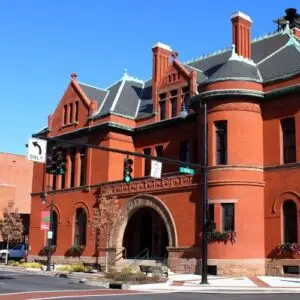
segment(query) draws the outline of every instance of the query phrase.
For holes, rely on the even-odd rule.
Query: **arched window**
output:
[[[86,245],[86,241],[87,221],[87,216],[85,211],[83,208],[79,208],[76,210],[75,221],[75,225],[74,240],[74,244],[77,245],[83,246]]]
[[[57,245],[57,228],[58,220],[58,216],[56,211],[53,211],[52,214],[52,230],[53,234],[52,241],[52,245],[55,246]]]
[[[297,243],[298,241],[297,226],[297,208],[295,202],[291,200],[286,200],[283,205],[283,219],[284,239],[284,243]]]

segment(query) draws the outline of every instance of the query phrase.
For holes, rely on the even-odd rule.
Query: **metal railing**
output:
[[[116,253],[114,258],[110,261],[110,265],[113,265],[120,260],[124,258],[125,260],[127,256],[127,252],[126,248],[123,248],[123,249]]]
[[[134,260],[132,264],[131,263],[130,267],[136,267],[137,261],[140,260],[149,259],[149,250],[150,249],[146,248],[144,249],[137,254],[133,259]]]

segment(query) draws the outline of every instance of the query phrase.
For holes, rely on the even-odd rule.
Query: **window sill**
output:
[[[62,128],[66,128],[67,127],[74,126],[75,124],[75,126],[79,124],[79,122],[77,121],[74,122],[62,125],[61,129]]]

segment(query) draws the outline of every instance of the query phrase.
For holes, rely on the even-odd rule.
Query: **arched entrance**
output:
[[[138,251],[149,247],[149,251],[152,257],[157,256],[164,257],[168,247],[178,247],[176,226],[173,218],[167,206],[157,197],[145,194],[130,198],[125,204],[120,212],[120,218],[121,222],[114,229],[111,236],[109,244],[111,248],[115,248],[117,252],[126,247],[127,252],[127,256],[135,257]],[[158,240],[157,229],[152,224],[160,225],[160,234]]]
[[[167,256],[167,248],[169,244],[168,234],[166,226],[163,219],[156,210],[150,207],[144,207],[136,210],[129,220],[126,227],[123,239],[123,247],[125,247],[127,251],[127,258],[133,258],[135,257],[144,250],[148,248],[150,258],[157,259],[163,258]]]

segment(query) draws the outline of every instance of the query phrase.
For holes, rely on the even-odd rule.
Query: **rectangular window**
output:
[[[76,154],[76,147],[71,147],[69,151],[70,151],[71,170],[70,175],[71,175],[70,186],[71,188],[75,186],[75,168],[76,156],[75,158]]]
[[[159,97],[160,103],[159,101],[160,111],[160,120],[164,120],[166,117],[166,93],[161,93],[160,95],[159,93]]]
[[[73,123],[73,103],[70,103],[70,107],[69,118],[69,123]]]
[[[173,90],[170,92],[171,98],[170,100],[171,104],[171,117],[176,117],[177,115],[177,90]]]
[[[80,151],[80,157],[81,165],[80,163],[81,168],[80,173],[80,186],[84,186],[86,183],[86,148],[82,148]]]
[[[161,145],[159,145],[155,147],[156,152],[156,156],[159,157],[163,157],[163,146]]]
[[[216,122],[215,123],[215,127],[216,147],[216,164],[219,165],[223,165],[227,164],[227,121],[218,121]]]
[[[61,177],[61,189],[64,189],[65,187],[65,174],[62,174]]]
[[[281,120],[282,132],[283,155],[283,164],[296,162],[296,147],[295,126],[295,119],[293,118],[286,118],[288,119]]]
[[[63,112],[63,125],[66,125],[67,123],[67,105],[64,105]]]
[[[79,108],[79,101],[76,101],[75,104],[75,121],[78,122],[78,118]]]
[[[151,160],[149,159],[145,159],[144,157],[144,176],[149,176],[151,173]],[[151,155],[151,148],[145,148],[143,151],[145,155]]]
[[[191,156],[190,141],[181,141],[180,144],[180,160],[186,162],[190,162]]]
[[[165,101],[161,101],[159,102],[160,108],[160,120],[164,120],[166,117],[166,103]]]
[[[227,231],[235,231],[234,212],[234,204],[232,203],[223,203],[222,206],[222,228],[224,232]]]
[[[52,175],[52,189],[55,190],[56,190],[56,179],[57,179],[56,175]]]
[[[214,214],[214,204],[209,204],[208,207],[208,220],[213,221],[213,223],[215,219]]]

